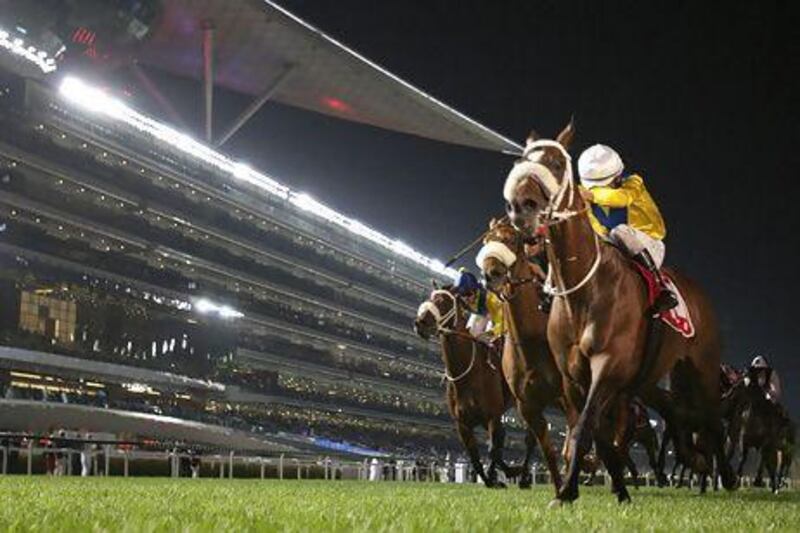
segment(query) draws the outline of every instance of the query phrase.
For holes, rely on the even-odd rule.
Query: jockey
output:
[[[472,336],[478,338],[489,333],[493,340],[500,339],[505,332],[503,317],[502,303],[496,295],[486,290],[474,274],[462,268],[453,286],[454,291],[459,295],[467,306],[471,314],[467,326]],[[488,329],[491,321],[492,328]]]
[[[765,357],[759,355],[753,359],[747,372],[749,378],[753,380],[763,389],[768,400],[775,404],[779,404],[781,395],[781,386],[779,377],[776,371],[771,368]]]
[[[655,203],[645,187],[642,177],[637,174],[623,175],[624,165],[618,153],[608,146],[597,144],[585,150],[580,156],[578,162],[582,197],[590,204],[589,217],[593,228],[598,234],[624,249],[640,264],[653,274],[661,288],[651,311],[658,313],[671,309],[678,304],[676,297],[668,288],[659,270],[664,260],[665,246],[663,242],[666,232],[664,221]]]

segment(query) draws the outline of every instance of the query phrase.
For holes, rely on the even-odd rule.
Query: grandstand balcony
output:
[[[192,205],[219,206],[225,206],[225,213],[258,230],[284,231],[296,245],[343,263],[346,272],[352,277],[354,269],[368,274],[371,285],[380,286],[388,283],[409,292],[413,300],[429,285],[425,281],[431,278],[432,272],[357,235],[332,224],[278,197],[272,196],[201,161],[132,127],[123,124],[99,121],[95,115],[83,115],[69,108],[54,95],[37,85],[28,85],[29,112],[26,116],[31,126],[57,133],[57,137],[65,141],[70,137],[79,139],[90,156],[101,155],[95,160],[114,169],[115,173],[135,173],[140,183],[149,180],[162,188],[184,196]]]

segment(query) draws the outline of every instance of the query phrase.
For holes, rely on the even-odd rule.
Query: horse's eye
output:
[[[511,213],[513,209],[511,204],[509,202],[505,202],[505,209],[507,213]]]
[[[523,207],[528,210],[532,210],[536,208],[536,204],[533,200],[529,199],[526,199],[523,203]]]

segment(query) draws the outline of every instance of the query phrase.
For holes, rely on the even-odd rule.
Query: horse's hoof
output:
[[[495,482],[495,483],[492,487],[492,488],[497,489],[505,489],[506,487],[505,483],[501,482],[497,481],[499,482]]]
[[[656,479],[657,481],[657,487],[662,488],[668,485],[669,485],[669,481],[665,474],[661,474],[657,475]]]
[[[732,491],[737,490],[740,486],[740,478],[737,476],[731,474],[730,477],[723,477],[722,482],[723,487],[728,491]]]
[[[551,500],[548,505],[548,509],[554,509],[559,508],[565,506],[563,505],[571,504],[572,502],[568,500],[562,500],[558,498],[554,498],[556,499]]]
[[[754,479],[752,486],[761,488],[762,487],[766,486],[765,485],[764,481],[761,479],[756,479],[755,481]]]
[[[527,489],[531,489],[532,485],[532,479],[529,477],[522,477],[519,482],[518,485],[519,488],[524,490]]]

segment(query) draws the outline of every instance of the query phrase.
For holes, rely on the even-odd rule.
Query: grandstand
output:
[[[51,75],[75,65],[85,67],[85,54],[70,62],[87,36],[74,37],[80,21],[71,21],[72,44],[64,52],[40,54],[21,39],[58,33],[28,30],[16,37],[3,30],[7,47],[0,96],[0,387],[5,408],[0,430],[47,432],[58,419],[63,427],[96,431],[121,428],[140,436],[252,448],[254,438],[266,449],[281,447],[318,449],[331,441],[401,455],[436,455],[459,450],[443,401],[438,349],[414,335],[410,323],[432,280],[445,281],[452,273],[443,264],[332,209],[283,183],[214,151],[210,135],[204,145],[76,78]],[[362,122],[482,148],[513,150],[515,145],[407,84],[271,3],[243,2],[241,8],[226,10],[225,2],[206,2],[205,12],[192,13],[198,3],[171,1],[138,45],[138,59],[186,76],[176,61],[191,40],[171,39],[177,9],[199,20],[218,15],[229,26],[248,18],[277,27],[271,54],[291,53],[292,83],[276,89],[270,81],[238,78],[218,60],[219,82],[256,94],[257,82],[278,101],[307,108],[331,82],[319,69],[344,68],[337,84],[353,104],[373,111],[357,115]],[[250,60],[266,46],[216,33],[220,56]],[[322,52],[302,57],[303,43],[313,41]],[[20,29],[20,21],[0,20],[3,27]],[[350,85],[366,83],[364,91]]]

